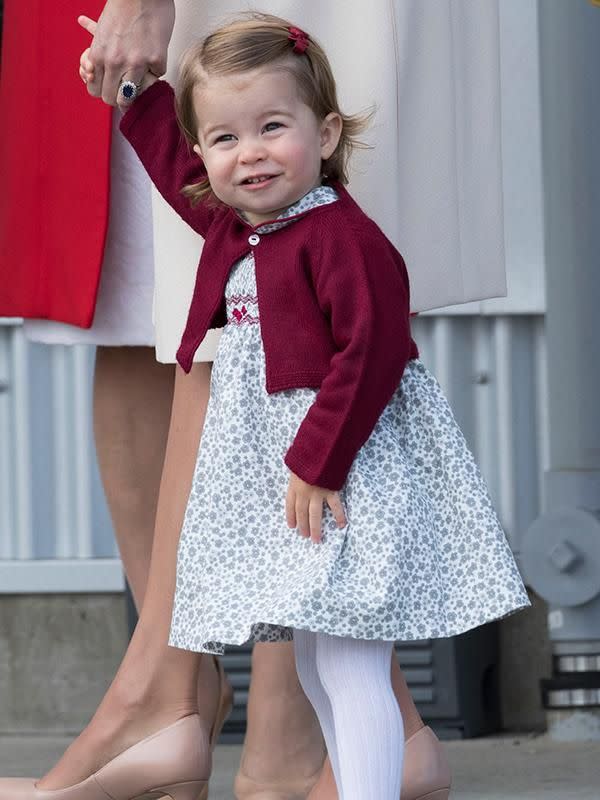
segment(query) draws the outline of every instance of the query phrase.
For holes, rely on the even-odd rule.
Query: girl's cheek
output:
[[[313,153],[307,142],[300,140],[294,140],[288,142],[286,146],[286,151],[287,159],[292,163],[305,169],[314,162],[320,164],[320,150]]]

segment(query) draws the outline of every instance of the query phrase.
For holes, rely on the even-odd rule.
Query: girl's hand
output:
[[[311,539],[314,543],[319,543],[322,539],[321,525],[322,521],[323,503],[326,502],[331,510],[339,528],[343,528],[347,524],[345,515],[338,492],[310,485],[292,473],[290,477],[286,499],[286,517],[288,526],[292,529],[298,528],[301,536]]]
[[[91,46],[81,53],[80,61],[79,74],[83,82],[88,86],[93,83],[95,76],[95,71],[93,63],[90,57]],[[78,21],[93,37],[97,24],[89,18],[81,16]],[[141,93],[159,79],[150,72],[147,72],[142,81],[139,93]],[[122,108],[126,108],[131,103],[118,103]]]
[[[82,80],[85,84],[89,84],[93,80],[94,74],[94,68],[92,63],[89,58],[90,49],[89,47],[80,55],[80,61],[79,74]]]

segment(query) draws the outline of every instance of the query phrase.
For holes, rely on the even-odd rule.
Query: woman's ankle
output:
[[[101,705],[117,706],[123,709],[123,716],[146,715],[169,709],[183,713],[194,713],[197,709],[197,691],[200,666],[200,655],[170,647],[152,639],[152,633],[144,631],[143,625],[138,624],[125,656]]]

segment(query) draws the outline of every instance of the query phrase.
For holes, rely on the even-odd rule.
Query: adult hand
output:
[[[118,90],[121,79],[125,77],[137,84],[141,84],[147,71],[159,76],[166,72],[167,50],[175,20],[174,0],[107,0],[94,32],[94,37],[88,57],[93,69],[93,79],[87,84],[88,92],[95,97],[101,97],[109,105],[126,104],[118,102]],[[92,20],[82,15],[77,22],[89,31]]]
[[[83,82],[87,84],[93,80],[94,76],[94,67],[89,59],[90,47],[81,53],[79,73]],[[141,93],[159,79],[152,73],[146,72],[142,83],[139,87],[139,92]],[[86,18],[87,22],[85,26],[93,36],[93,31],[96,24],[93,20]],[[130,105],[132,101],[130,100],[126,105]],[[119,105],[125,105],[122,101]]]
[[[286,517],[289,528],[298,528],[300,535],[306,538],[311,538],[313,542],[318,543],[322,540],[322,533],[321,528],[323,508],[323,504],[327,503],[339,528],[343,528],[346,524],[346,519],[343,507],[338,492],[310,485],[291,472],[286,499]]]

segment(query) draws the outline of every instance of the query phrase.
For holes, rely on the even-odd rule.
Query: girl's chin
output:
[[[262,224],[275,220],[285,209],[275,209],[271,211],[258,212],[249,210],[243,212],[245,217],[250,224],[255,227]]]

